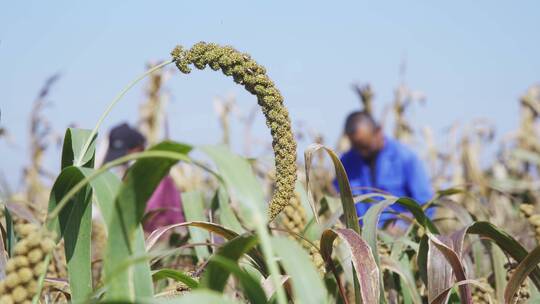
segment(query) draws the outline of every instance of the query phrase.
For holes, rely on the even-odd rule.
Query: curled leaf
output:
[[[360,295],[356,295],[357,297],[361,296],[362,303],[379,303],[380,294],[379,271],[370,247],[362,237],[351,229],[326,229],[321,237],[321,255],[327,264],[333,263],[331,256],[333,249],[333,242],[338,237],[344,241],[351,255],[352,261],[360,287]]]

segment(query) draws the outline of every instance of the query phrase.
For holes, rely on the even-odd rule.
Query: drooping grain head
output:
[[[256,96],[261,107],[272,136],[272,144],[275,156],[275,164],[277,173],[276,180],[276,189],[270,202],[269,215],[271,221],[287,206],[294,192],[297,171],[296,162],[296,143],[292,132],[291,125],[287,109],[283,106],[283,98],[271,79],[266,74],[266,70],[252,59],[249,55],[240,52],[229,46],[222,46],[212,43],[198,42],[189,51],[178,45],[171,53],[173,60],[180,71],[187,74],[191,71],[190,64],[199,69],[204,69],[207,65],[214,70],[221,70],[226,76],[232,76],[235,82],[244,86],[247,91]]]

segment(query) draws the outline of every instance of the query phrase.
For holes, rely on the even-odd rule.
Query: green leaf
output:
[[[286,272],[291,278],[295,303],[328,303],[328,295],[320,276],[314,265],[311,261],[309,256],[299,244],[289,239],[282,237],[272,237],[272,243],[273,247],[280,258],[281,263]]]
[[[221,225],[209,222],[194,222],[187,222],[175,224],[158,228],[151,233],[146,240],[146,247],[149,251],[155,244],[160,237],[169,230],[178,227],[188,226],[189,227],[198,227],[217,234],[223,237],[228,240],[232,239],[238,236],[239,234],[232,230]]]
[[[115,191],[111,193],[106,191],[104,197],[108,198],[108,202],[100,201],[101,208],[107,224],[109,235],[108,248],[114,247],[105,264],[105,279],[110,282],[107,297],[116,294],[117,297],[134,298],[142,299],[152,294],[152,282],[147,258],[137,259],[137,256],[146,256],[143,233],[140,223],[126,222],[125,219],[131,220],[144,210],[148,197],[154,190],[146,188],[155,186],[140,181],[146,176],[139,166],[139,174],[132,178],[127,190],[126,185],[122,185],[126,198],[132,199],[141,204],[134,203],[121,210],[116,194],[123,191]],[[101,168],[94,171],[90,169],[78,168],[82,171],[91,170],[84,180],[77,183],[62,199],[54,210],[49,212],[48,221],[52,221],[52,226],[60,213],[64,212],[63,207],[69,205],[70,201],[82,192],[89,183],[102,181],[104,176],[112,176],[111,174],[107,175],[107,169],[131,160],[142,160],[142,167],[147,166],[152,168],[153,162],[161,160],[176,161],[180,160],[191,161],[185,154],[190,150],[189,146],[167,142],[163,142],[157,149],[125,156],[108,164]],[[111,238],[120,241],[111,246]],[[102,189],[109,189],[106,181]],[[116,259],[117,263],[113,265],[109,262]],[[122,280],[111,280],[115,277],[120,277]],[[111,184],[120,181],[112,179]],[[134,255],[125,254],[126,250]],[[114,267],[118,267],[118,271],[115,271]],[[122,211],[128,211],[127,215]],[[117,286],[127,287],[123,289]],[[113,266],[107,268],[108,264]],[[93,196],[98,196],[95,192]]]
[[[106,171],[94,177],[96,170],[88,168],[81,168],[71,167],[79,170],[86,180],[93,176],[89,182],[93,190],[93,201],[97,204],[106,223],[110,223],[112,221],[113,211],[113,203],[121,183],[118,177],[110,172]],[[148,287],[148,278],[150,278],[150,269],[145,265],[138,264],[135,267],[134,285],[137,290],[143,290]],[[142,255],[145,251],[143,230],[141,229],[136,235],[136,252]],[[107,224],[107,229],[109,228]]]
[[[205,214],[205,210],[203,194],[199,191],[181,192],[183,210],[187,221],[203,221],[203,222],[208,220]],[[189,226],[189,231],[191,240],[196,243],[204,243],[209,241],[210,237],[209,233],[207,231],[190,227]],[[196,254],[199,261],[203,261],[207,259],[210,254],[208,248],[205,246],[198,246],[194,248]]]
[[[72,300],[79,301],[85,300],[92,291],[91,252],[92,206],[91,202],[92,190],[91,186],[85,186],[62,210],[57,219],[51,222],[50,228],[54,228],[60,237],[64,237],[64,243]],[[91,144],[85,154],[81,156],[83,144],[89,139],[91,131],[87,130],[69,128],[66,132],[62,152],[62,170],[55,182],[51,191],[48,210],[52,211],[67,192],[77,183],[85,178],[76,167],[72,167],[75,158],[81,157],[83,167],[93,167],[95,150],[95,135],[91,140]]]
[[[186,226],[191,227],[196,227],[204,229],[210,232],[215,233],[228,240],[231,240],[239,236],[235,231],[226,228],[221,225],[213,223],[207,222],[185,222],[162,227],[157,229],[150,234],[146,240],[146,244],[147,250],[150,250],[157,241],[161,235],[162,235],[167,231],[174,228]],[[254,248],[247,253],[254,262],[254,266],[259,272],[265,276],[267,276],[268,272],[266,268],[265,260],[259,250]]]
[[[363,218],[364,223],[363,227],[362,236],[373,250],[373,255],[380,270],[380,260],[377,248],[377,238],[379,219],[382,212],[387,208],[394,204],[397,204],[407,209],[414,217],[419,224],[428,230],[438,234],[438,230],[428,217],[425,214],[421,206],[412,199],[404,197],[400,198],[388,195],[376,193],[366,194],[356,199],[361,202],[364,201],[369,200],[374,197],[379,197],[384,199],[383,201],[375,203],[369,208]],[[381,302],[384,301],[384,296],[381,291]],[[425,265],[420,264],[421,273]],[[419,258],[425,258],[425,256],[420,256],[419,252]]]
[[[317,210],[312,210],[312,212],[307,212],[308,209],[309,211],[312,207],[309,202],[308,195],[307,197],[307,192],[302,181],[298,180],[297,179],[295,186],[295,193],[297,193],[300,199],[301,204],[302,206],[306,211],[306,221],[308,222],[314,220],[317,212]]]
[[[259,223],[266,223],[267,219],[265,197],[260,184],[257,180],[249,163],[246,159],[234,154],[224,146],[203,146],[199,148],[211,158],[217,167],[220,176],[229,192],[235,200],[239,202],[239,216],[243,223],[252,229]]]
[[[526,280],[528,275],[535,269],[540,262],[540,246],[538,246],[528,254],[519,264],[513,273],[508,282],[504,292],[504,297],[505,303],[510,303],[516,293],[519,289],[522,283]]]
[[[314,152],[321,149],[325,151],[330,157],[334,166],[336,178],[339,188],[340,197],[342,205],[343,213],[345,217],[345,224],[347,228],[351,229],[360,235],[360,228],[358,214],[357,216],[355,205],[347,174],[337,154],[331,149],[319,144],[312,144],[304,151],[306,177],[307,193],[308,198],[316,219],[317,219],[317,215],[315,207],[314,200],[309,182],[310,178],[311,158]],[[356,303],[359,303],[360,286],[355,275],[353,279],[354,288],[356,296]]]
[[[177,282],[181,282],[185,284],[187,286],[192,289],[195,289],[199,287],[199,283],[190,276],[182,272],[172,269],[160,269],[160,270],[153,272],[152,275],[154,281],[158,281],[164,279],[172,279]]]
[[[108,231],[110,231],[110,223],[114,223],[114,218],[113,203],[118,192],[121,186],[121,182],[117,176],[108,171],[101,174],[96,178],[93,179],[89,182],[94,190],[94,200],[97,204],[105,221]],[[133,267],[134,271],[133,284],[136,291],[140,294],[148,294],[152,292],[151,279],[150,280],[151,274],[150,269],[147,263],[136,263]],[[141,255],[145,253],[144,232],[140,226],[135,233],[135,242],[134,255]],[[82,168],[81,170],[87,178],[93,174],[95,170]]]
[[[226,295],[211,291],[207,290],[196,290],[185,295],[163,299],[152,299],[147,302],[142,302],[145,303],[172,304],[195,304],[193,303],[201,304],[205,303],[220,304],[236,304],[240,303],[227,298]]]
[[[399,205],[409,211],[420,225],[429,231],[435,234],[439,233],[437,228],[425,213],[421,206],[415,200],[405,197],[398,198],[394,196],[377,193],[370,193],[359,196],[356,200],[359,202],[368,201],[375,197],[381,198],[384,200],[373,204],[364,217],[364,230],[367,226],[366,221],[370,222],[369,226],[378,225],[380,214],[387,208],[394,204]]]
[[[425,212],[422,208],[417,202],[410,198],[406,197],[400,197],[396,203],[402,207],[406,208],[413,216],[418,223],[423,227],[434,234],[438,234],[439,232],[437,228],[425,213]]]
[[[74,165],[74,161],[79,157],[82,152],[83,145],[88,139],[92,131],[84,129],[68,128],[65,135],[64,140],[62,151],[62,156],[61,165],[61,169]],[[95,151],[95,147],[97,135],[95,135],[91,140],[89,147],[86,152],[82,158],[82,167],[93,167],[93,162]]]
[[[486,222],[477,222],[468,227],[467,233],[473,234],[477,234],[485,238],[488,238],[495,242],[501,249],[519,263],[523,261],[528,254],[527,250],[517,241],[511,236],[490,223]],[[537,265],[531,269],[530,278],[537,288],[540,288],[540,270]]]
[[[379,203],[375,204],[369,208],[363,218],[364,223],[362,232],[362,236],[371,248],[375,262],[380,271],[380,260],[377,247],[377,240],[378,224],[380,216],[383,210],[392,204],[396,202],[398,198],[396,197],[394,198],[388,198],[383,201]],[[382,279],[382,272],[379,276],[380,280],[380,295],[379,300],[381,304],[386,302],[384,295],[384,285]]]
[[[256,246],[258,242],[256,237],[254,235],[244,234],[246,235],[241,235],[227,242],[219,248],[209,261],[207,267],[201,280],[201,285],[207,288],[217,291],[222,292],[227,282],[230,273],[212,261],[215,257],[224,257],[235,263],[246,253]]]
[[[504,266],[507,259],[503,251],[497,246],[493,245],[490,251],[491,255],[491,261],[494,275],[495,279],[495,285],[496,297],[499,302],[503,304],[504,298],[504,291],[506,283],[506,277],[507,271]]]
[[[265,257],[265,261],[270,273],[275,286],[277,286],[277,295],[278,303],[283,304],[286,302],[284,290],[278,281],[279,271],[274,257],[272,245],[267,227],[268,214],[266,212],[265,197],[260,184],[256,178],[250,165],[247,160],[232,153],[224,146],[205,146],[200,149],[204,152],[213,160],[217,167],[222,181],[228,190],[234,202],[239,202],[239,214],[240,219],[246,227],[256,230]]]
[[[419,271],[419,275],[422,280],[427,287],[428,283],[428,262],[429,242],[429,238],[425,234],[420,240],[418,248],[417,262]]]
[[[467,193],[468,192],[464,189],[460,188],[455,187],[457,188],[451,188],[440,190],[437,191],[437,197],[440,198],[447,196],[451,196],[451,195]]]
[[[311,158],[314,153],[319,150],[322,149],[329,155],[333,163],[335,170],[336,178],[338,182],[340,195],[341,200],[345,217],[345,221],[346,227],[353,230],[358,233],[360,233],[359,219],[357,215],[354,201],[352,193],[346,172],[337,154],[332,150],[320,144],[312,144],[306,149],[304,154],[306,175],[307,193],[311,205],[314,206],[314,202],[309,180],[310,180]]]
[[[379,277],[380,273],[379,269],[374,259],[372,251],[367,242],[362,239],[359,234],[350,229],[329,229],[324,231],[321,240],[321,254],[327,264],[333,263],[332,259],[333,243],[338,236],[344,241],[351,256],[355,271],[360,287],[360,296],[363,303],[377,303],[380,297],[380,281]]]
[[[51,223],[50,227],[54,227],[60,237],[64,239],[65,254],[68,268],[68,274],[72,296],[73,301],[83,301],[92,291],[91,252],[91,229],[92,225],[91,212],[91,200],[92,190],[90,186],[86,186],[82,191],[78,192],[70,202],[60,213],[57,219]],[[73,186],[85,178],[78,167],[68,167],[61,171],[52,188],[49,203],[49,211],[53,210],[57,204],[67,193]]]
[[[141,223],[148,200],[159,183],[178,159],[158,157],[140,158],[129,169],[113,204],[111,215],[107,223],[109,230],[109,234],[106,252],[107,259],[105,261],[104,268],[106,276],[114,276],[115,280],[110,280],[107,292],[106,299],[117,300],[133,301],[138,297],[145,297],[152,296],[152,284],[150,276],[144,277],[136,277],[137,269],[148,269],[148,262],[143,260],[118,271],[118,265],[123,265],[129,259],[137,254],[137,248],[144,247],[144,239],[138,235],[142,235]],[[149,151],[156,151],[175,152],[185,156],[191,150],[190,146],[165,141],[149,149]],[[134,280],[147,281],[136,288]]]
[[[403,255],[403,260],[399,262],[395,261],[390,257],[381,256],[381,265],[382,269],[391,271],[399,275],[401,280],[403,284],[401,288],[405,296],[405,291],[409,294],[411,298],[413,303],[417,304],[421,304],[422,302],[415,280],[410,268],[409,260],[407,255]]]
[[[242,288],[246,297],[250,303],[266,303],[267,301],[265,293],[259,281],[253,277],[246,271],[240,268],[238,264],[229,259],[225,258],[221,256],[215,256],[212,261],[216,265],[217,265],[222,269],[230,273],[239,281]]]
[[[2,228],[2,232],[0,235],[0,281],[5,279],[5,270],[8,258],[9,258],[6,248],[4,240],[6,234],[4,234],[5,231],[3,227],[1,221],[0,224],[0,228]]]
[[[225,226],[230,228],[238,233],[243,233],[245,230],[241,225],[236,216],[230,203],[229,197],[227,192],[223,185],[220,185],[216,191],[213,200],[213,204],[217,204],[219,207],[219,219],[221,224]]]
[[[14,247],[16,242],[14,227],[13,223],[13,219],[9,210],[6,203],[4,209],[5,215],[6,229],[6,250],[10,258],[13,254]]]

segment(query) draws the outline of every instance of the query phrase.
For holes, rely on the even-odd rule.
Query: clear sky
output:
[[[374,87],[378,112],[392,99],[393,90],[399,82],[399,64],[405,57],[407,65],[406,81],[409,86],[425,93],[427,102],[410,113],[415,126],[431,125],[439,135],[444,128],[455,122],[465,123],[477,117],[486,118],[496,123],[498,135],[512,130],[518,123],[517,99],[530,85],[540,81],[539,1],[353,1],[95,1],[75,3],[71,1],[2,1],[0,5],[0,92],[1,124],[11,132],[15,143],[0,142],[0,170],[12,184],[18,184],[21,167],[29,157],[27,147],[28,117],[32,102],[45,79],[55,72],[61,72],[61,78],[48,97],[54,104],[44,112],[59,134],[71,123],[91,129],[105,106],[123,86],[144,70],[146,61],[167,59],[170,51],[177,43],[188,46],[200,40],[229,44],[248,53],[265,66],[284,96],[294,122],[301,121],[323,133],[330,144],[334,143],[340,132],[344,115],[360,105],[350,86],[353,81],[370,82]],[[239,107],[246,111],[257,101],[229,79],[210,71],[196,71],[188,77],[175,74],[167,86],[173,97],[168,114],[171,124],[171,137],[176,140],[197,144],[217,142],[221,135],[211,100],[218,95],[237,94]],[[138,103],[143,99],[143,86],[137,86],[106,120],[103,131],[121,120],[136,122]],[[59,151],[52,148],[46,165],[57,172]],[[270,138],[259,116],[256,131],[263,138]]]

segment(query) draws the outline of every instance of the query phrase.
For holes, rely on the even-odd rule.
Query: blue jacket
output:
[[[407,147],[395,140],[389,138],[385,138],[385,145],[376,158],[375,171],[376,171],[372,182],[370,166],[356,151],[352,149],[342,155],[341,160],[348,176],[352,191],[355,196],[372,192],[377,192],[373,189],[378,189],[398,197],[409,197],[415,200],[420,204],[424,204],[432,198],[433,192],[429,178],[423,165],[419,158]],[[359,217],[364,215],[370,205],[366,203],[356,203],[357,213]],[[381,222],[384,222],[387,218],[392,218],[392,214],[381,214]],[[407,211],[399,205],[393,205],[392,209],[402,212]],[[337,181],[334,182],[337,190]]]

